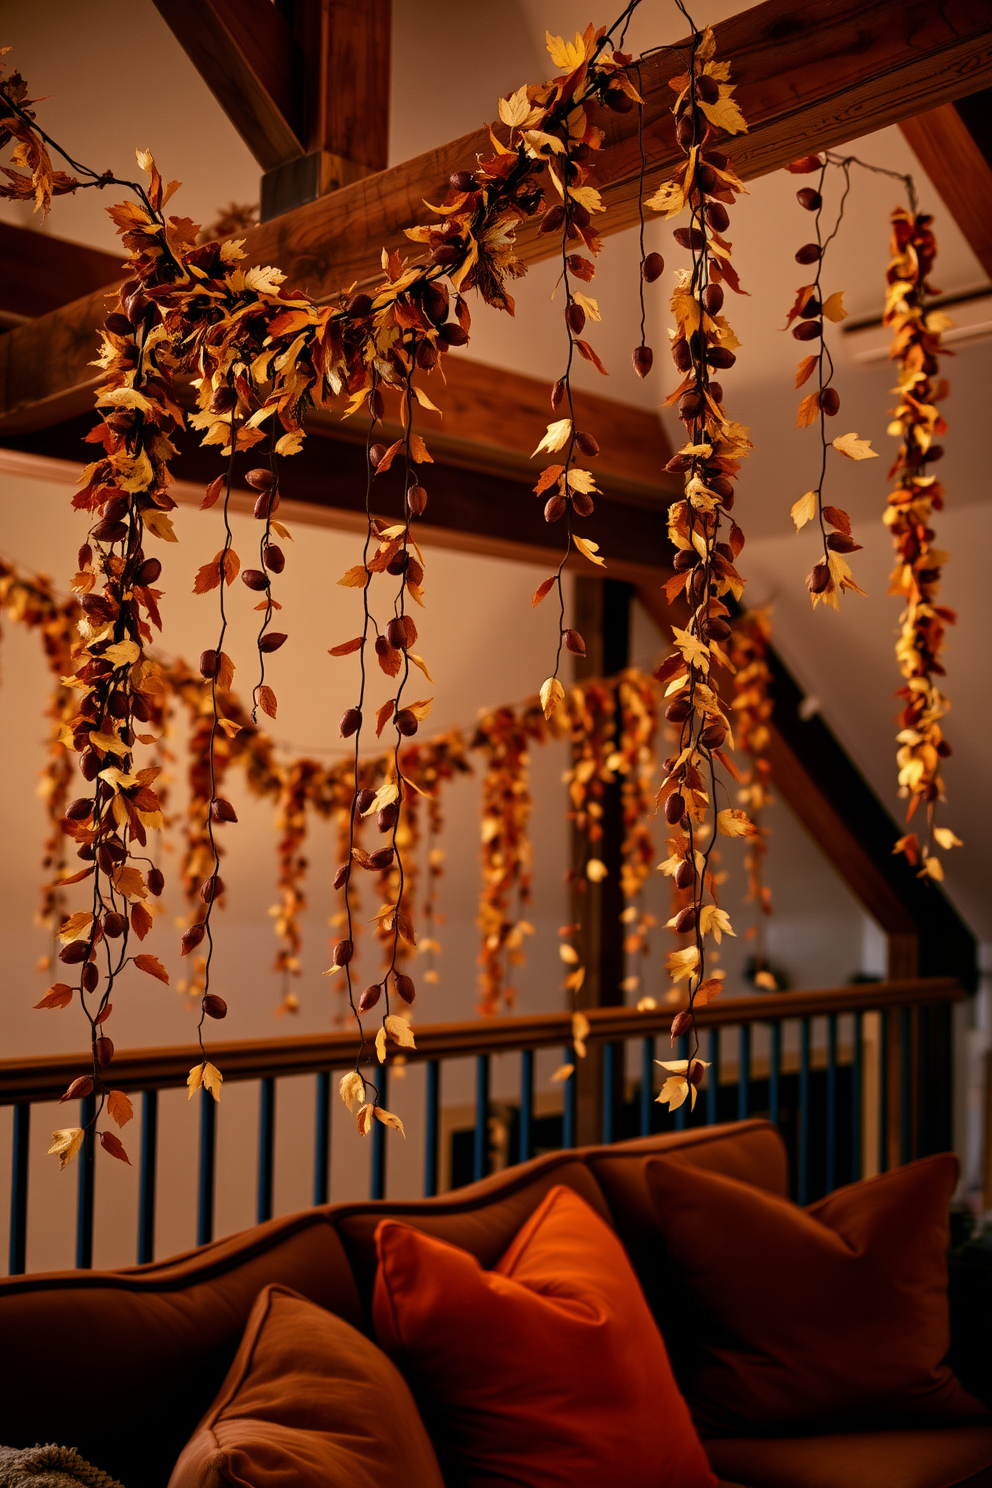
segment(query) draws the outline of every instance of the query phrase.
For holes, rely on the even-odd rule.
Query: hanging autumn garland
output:
[[[770,610],[766,608],[746,612],[734,621],[728,650],[734,671],[732,707],[736,718],[736,742],[751,758],[749,769],[738,776],[738,801],[746,811],[755,831],[745,841],[744,868],[748,883],[747,901],[755,906],[758,921],[746,932],[755,942],[753,985],[769,992],[779,989],[776,977],[765,964],[763,922],[774,912],[771,892],[764,875],[765,861],[768,852],[769,830],[762,822],[762,814],[773,801],[770,790],[771,766],[766,754],[770,740],[769,722],[774,710],[768,656],[771,638]]]
[[[933,513],[943,510],[945,490],[930,468],[944,453],[938,439],[948,428],[936,405],[948,392],[947,382],[939,376],[940,335],[948,323],[941,311],[927,310],[927,298],[936,293],[927,282],[938,250],[930,216],[918,212],[912,198],[909,210],[897,208],[892,215],[891,260],[888,268],[884,323],[894,329],[890,353],[898,372],[898,400],[888,432],[901,440],[889,477],[898,483],[889,496],[884,518],[891,531],[896,558],[889,589],[904,601],[895,655],[906,684],[898,694],[903,700],[897,754],[899,794],[908,801],[906,820],[908,824],[922,803],[925,811],[925,832],[908,832],[896,846],[923,875],[940,882],[944,866],[933,845],[947,850],[962,843],[950,828],[934,825],[937,803],[945,799],[941,761],[952,753],[941,726],[949,705],[935,679],[943,675],[942,655],[946,625],[955,623],[955,612],[937,602],[946,555],[934,545]]]
[[[687,623],[672,628],[676,649],[656,674],[670,700],[665,716],[679,731],[677,753],[665,761],[659,798],[671,833],[663,869],[691,898],[671,924],[676,934],[692,936],[692,943],[669,954],[666,965],[673,983],[687,982],[688,1007],[672,1021],[672,1039],[688,1036],[687,1058],[663,1062],[668,1075],[658,1099],[674,1110],[688,1098],[693,1105],[707,1065],[699,1059],[694,1009],[720,990],[720,980],[706,973],[706,939],[733,933],[726,911],[717,906],[710,863],[718,833],[745,837],[754,830],[743,810],[718,807],[717,761],[731,770],[722,747],[731,742],[729,723],[710,669],[729,665],[722,644],[730,635],[728,595],[739,600],[744,584],[734,565],[745,538],[729,514],[734,502],[733,482],[750,447],[746,429],[725,415],[722,386],[711,374],[733,367],[738,343],[723,313],[724,285],[742,293],[727,239],[728,209],[743,186],[714,138],[746,131],[746,123],[733,96],[728,62],[715,60],[714,32],[693,30],[688,71],[670,81],[675,93],[676,138],[687,162],[681,176],[665,184],[646,204],[671,219],[688,207],[691,225],[674,230],[675,242],[691,253],[691,267],[679,272],[671,302],[675,323],[671,353],[683,380],[666,401],[677,405],[688,439],[666,468],[685,477],[685,496],[670,507],[668,530],[675,552],[675,576],[665,588],[670,603],[685,595]]]

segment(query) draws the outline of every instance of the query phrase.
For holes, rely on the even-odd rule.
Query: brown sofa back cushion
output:
[[[409,1389],[397,1369],[380,1349],[344,1321],[285,1288],[267,1287],[258,1296],[235,1359],[221,1390],[175,1466],[168,1488],[287,1488],[331,1488],[444,1488],[436,1457]]]
[[[785,1166],[781,1139],[768,1122],[752,1121],[539,1158],[438,1199],[331,1206],[280,1219],[166,1261],[117,1272],[69,1272],[0,1279],[0,1356],[16,1362],[0,1395],[0,1442],[18,1447],[57,1438],[133,1488],[164,1488],[176,1457],[217,1392],[234,1357],[256,1297],[269,1282],[287,1286],[359,1327],[365,1327],[375,1273],[374,1228],[383,1217],[395,1217],[468,1250],[490,1268],[553,1184],[568,1183],[606,1220],[616,1203],[616,1225],[646,1290],[658,1271],[653,1243],[642,1260],[634,1249],[645,1216],[639,1195],[647,1156],[660,1153],[734,1173],[774,1189]],[[62,1367],[72,1372],[72,1389],[54,1406],[51,1380]],[[116,1422],[108,1429],[104,1407],[107,1376],[114,1377]]]
[[[837,1191],[806,1209],[740,1181],[656,1157],[649,1162],[648,1179],[664,1241],[657,1263],[670,1263],[695,1310],[691,1338],[697,1351],[686,1391],[697,1424],[706,1435],[741,1436],[867,1426],[950,1423],[984,1415],[983,1407],[963,1389],[945,1362],[950,1342],[947,1288],[948,1211],[959,1171],[956,1157],[936,1155]]]

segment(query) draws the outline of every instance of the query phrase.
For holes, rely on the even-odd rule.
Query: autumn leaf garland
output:
[[[672,299],[672,356],[682,380],[666,401],[677,405],[687,440],[666,468],[685,477],[684,497],[670,506],[668,531],[675,550],[675,575],[665,587],[670,604],[682,599],[688,612],[684,625],[672,627],[676,649],[656,673],[668,700],[665,716],[678,730],[677,752],[665,762],[659,798],[670,830],[669,855],[661,867],[691,899],[668,926],[691,941],[668,955],[666,968],[673,983],[686,982],[689,1007],[672,1021],[672,1039],[690,1036],[689,1058],[668,1063],[669,1076],[658,1099],[674,1110],[688,1098],[693,1104],[706,1067],[698,1058],[693,1009],[719,991],[720,980],[707,975],[706,942],[733,932],[725,912],[716,905],[709,860],[719,834],[748,835],[754,830],[743,811],[718,809],[716,768],[733,736],[712,670],[729,665],[723,644],[730,635],[728,596],[739,599],[744,584],[734,565],[745,538],[729,514],[735,500],[733,482],[750,447],[746,429],[725,414],[722,384],[713,375],[733,367],[738,342],[723,313],[726,286],[742,294],[728,239],[729,208],[743,188],[725,152],[715,145],[718,134],[745,132],[746,123],[734,98],[728,62],[716,60],[713,31],[693,34],[688,71],[672,79],[677,140],[685,159],[684,168],[646,203],[669,220],[688,210],[690,225],[673,231],[677,244],[691,253],[691,266],[678,272]]]
[[[935,679],[944,674],[941,661],[946,625],[955,623],[955,612],[936,602],[946,556],[935,544],[932,513],[942,511],[945,491],[931,468],[944,454],[939,438],[948,428],[936,405],[948,392],[947,382],[939,376],[940,335],[949,323],[943,312],[927,308],[927,300],[934,292],[927,280],[938,252],[930,215],[918,213],[914,206],[893,211],[884,323],[894,331],[890,354],[897,368],[897,402],[888,432],[901,440],[889,477],[897,480],[883,516],[892,534],[896,559],[889,590],[904,602],[895,654],[905,683],[899,694],[902,700],[897,758],[899,794],[908,801],[906,819],[908,824],[922,805],[925,815],[924,833],[906,833],[896,846],[922,874],[940,882],[944,866],[934,849],[962,845],[952,830],[935,825],[936,805],[945,798],[941,762],[952,752],[941,727],[949,705]]]

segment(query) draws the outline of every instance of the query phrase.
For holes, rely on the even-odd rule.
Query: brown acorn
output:
[[[685,249],[696,250],[702,249],[707,244],[704,232],[700,228],[691,227],[674,229],[673,236],[678,244]]]
[[[806,580],[807,588],[811,594],[820,594],[826,589],[830,581],[830,572],[826,563],[820,562],[810,572]]]
[[[414,981],[407,975],[400,973],[394,973],[394,985],[396,993],[408,1004],[413,1004],[416,994]]]
[[[207,993],[203,998],[202,1005],[204,1013],[209,1017],[219,1020],[225,1018],[228,1010],[226,1002],[220,995],[213,993]]]
[[[405,650],[407,642],[406,629],[403,618],[393,618],[388,623],[386,629],[386,637],[390,646],[398,650]]]
[[[399,817],[399,808],[398,803],[392,802],[381,808],[377,813],[376,822],[378,830],[382,833],[390,832],[395,826]]]
[[[411,737],[418,731],[419,721],[413,711],[409,709],[402,709],[395,715],[395,725],[398,732],[405,737]]]
[[[345,966],[351,961],[354,951],[354,942],[349,939],[342,939],[335,944],[332,954],[332,965],[337,966]]]
[[[642,379],[646,378],[653,366],[653,350],[644,344],[633,349],[632,361],[635,372]]]
[[[736,363],[736,354],[728,348],[721,346],[712,346],[707,350],[705,358],[707,364],[711,367],[722,370],[728,369]]]
[[[124,917],[115,911],[107,911],[103,917],[102,924],[105,936],[111,939],[119,938],[123,934],[125,926]]]
[[[393,847],[387,846],[376,850],[369,855],[368,867],[372,871],[381,872],[389,869],[392,865],[395,856]]]
[[[817,320],[802,320],[792,328],[792,334],[795,339],[805,342],[820,338],[822,334],[821,323]]]
[[[816,243],[808,243],[799,248],[796,252],[795,259],[799,264],[808,265],[818,261],[820,259],[822,250]]]
[[[91,1094],[94,1088],[94,1083],[91,1076],[82,1076],[73,1080],[60,1099],[60,1103],[73,1099],[82,1099]]]
[[[238,818],[234,808],[229,801],[223,798],[214,798],[211,807],[211,816],[215,823],[236,823]]]
[[[222,879],[217,875],[211,875],[200,884],[198,892],[202,901],[209,904],[222,895],[225,887]]]
[[[367,787],[359,790],[355,799],[355,808],[357,813],[361,815],[368,810],[375,798],[375,792],[371,789]]]
[[[338,891],[346,884],[350,876],[350,864],[345,863],[339,866],[335,873],[333,881],[333,888]]]
[[[578,431],[575,435],[575,446],[584,455],[589,458],[593,458],[599,455],[600,449],[598,443],[592,434],[584,431]]]
[[[690,933],[695,929],[697,917],[695,906],[688,906],[680,911],[675,920],[674,928],[676,932],[681,934]]]
[[[818,211],[822,206],[822,195],[812,187],[804,187],[796,192],[796,198],[799,204],[805,209],[812,212]]]
[[[198,947],[203,940],[206,932],[203,922],[191,925],[183,934],[181,944],[181,952],[184,956],[189,954]]]
[[[832,387],[826,387],[819,395],[819,405],[826,416],[835,416],[839,410],[840,404],[839,393]]]
[[[66,818],[73,821],[82,821],[90,817],[93,808],[91,800],[84,798],[79,798],[71,802],[65,813]]]
[[[94,1046],[94,1052],[97,1063],[101,1068],[105,1068],[111,1064],[114,1054],[114,1045],[109,1037],[101,1036],[96,1039]]]
[[[358,293],[348,302],[347,311],[349,316],[358,319],[366,318],[372,313],[373,305],[372,297],[365,293]]]
[[[272,490],[275,485],[275,476],[272,471],[264,467],[257,467],[246,473],[245,478],[246,483],[258,491],[267,492]]]
[[[680,889],[684,890],[692,886],[695,881],[696,875],[694,866],[689,860],[685,859],[678,865],[674,876],[676,886]]]
[[[427,504],[427,493],[425,488],[419,484],[410,487],[407,493],[407,499],[410,511],[413,516],[421,516]]]
[[[673,1041],[691,1028],[693,1019],[691,1013],[687,1010],[682,1010],[674,1018],[671,1025],[671,1037]]]
[[[642,265],[642,275],[646,283],[654,283],[663,274],[665,265],[662,255],[656,252],[650,252],[644,259]]]
[[[268,632],[259,639],[258,644],[258,650],[266,654],[271,653],[279,649],[284,644],[288,637],[285,633],[273,632]]]
[[[557,521],[564,515],[567,508],[567,504],[564,497],[559,494],[554,494],[547,502],[544,509],[545,520],[550,523]]]
[[[566,649],[574,654],[582,656],[586,656],[586,648],[584,640],[580,633],[576,629],[568,628],[562,631],[562,636]]]
[[[267,544],[263,549],[262,558],[266,568],[275,573],[282,573],[285,566],[285,556],[281,548],[275,544]]]
[[[88,954],[88,948],[85,942],[79,940],[70,942],[59,951],[59,959],[65,964],[79,964],[87,960]]]
[[[715,104],[719,98],[719,85],[716,78],[706,73],[702,73],[695,78],[694,85],[695,94],[698,99],[708,104]]]
[[[82,966],[81,980],[83,988],[90,993],[94,992],[99,983],[100,977],[99,970],[95,962],[88,961]]]
[[[702,299],[703,308],[708,315],[715,316],[721,312],[724,302],[724,291],[722,285],[715,283],[711,283],[703,290]]]
[[[679,405],[679,418],[686,423],[691,423],[703,412],[705,405],[702,393],[693,388],[686,391],[681,397]]]
[[[363,1013],[369,1011],[380,999],[382,988],[380,984],[370,984],[362,993],[359,999],[359,1011]]]
[[[573,491],[571,495],[573,510],[578,516],[585,517],[591,516],[594,510],[594,500],[590,493],[578,491]]]
[[[160,896],[164,889],[165,883],[164,875],[161,869],[157,867],[153,867],[148,871],[147,878],[147,882],[149,890],[156,897]]]
[[[574,336],[580,336],[585,326],[586,318],[586,313],[582,306],[575,302],[570,302],[566,308],[565,315],[566,323],[569,330]]]
[[[217,673],[219,662],[218,651],[211,649],[202,651],[199,660],[199,669],[204,679],[213,679]]]
[[[347,738],[354,734],[361,725],[362,717],[361,710],[356,707],[351,707],[341,717],[339,728],[342,737]]]
[[[685,802],[681,793],[675,792],[668,797],[665,803],[665,817],[670,825],[676,825],[681,822],[685,814]]]

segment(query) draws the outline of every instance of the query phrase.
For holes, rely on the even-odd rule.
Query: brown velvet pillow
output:
[[[286,1288],[271,1285],[261,1291],[249,1319],[242,1343],[218,1397],[184,1450],[170,1478],[169,1488],[328,1488],[444,1488],[436,1457],[411,1395],[399,1372],[380,1349],[346,1322]]]
[[[948,1210],[959,1172],[955,1156],[939,1154],[839,1190],[805,1210],[776,1195],[728,1177],[657,1158],[648,1163],[647,1178],[675,1287],[684,1288],[693,1307],[689,1355],[681,1380],[697,1425],[705,1435],[733,1436],[851,1426],[953,1422],[982,1416],[985,1408],[965,1391],[945,1362],[950,1340],[947,1289]]]

